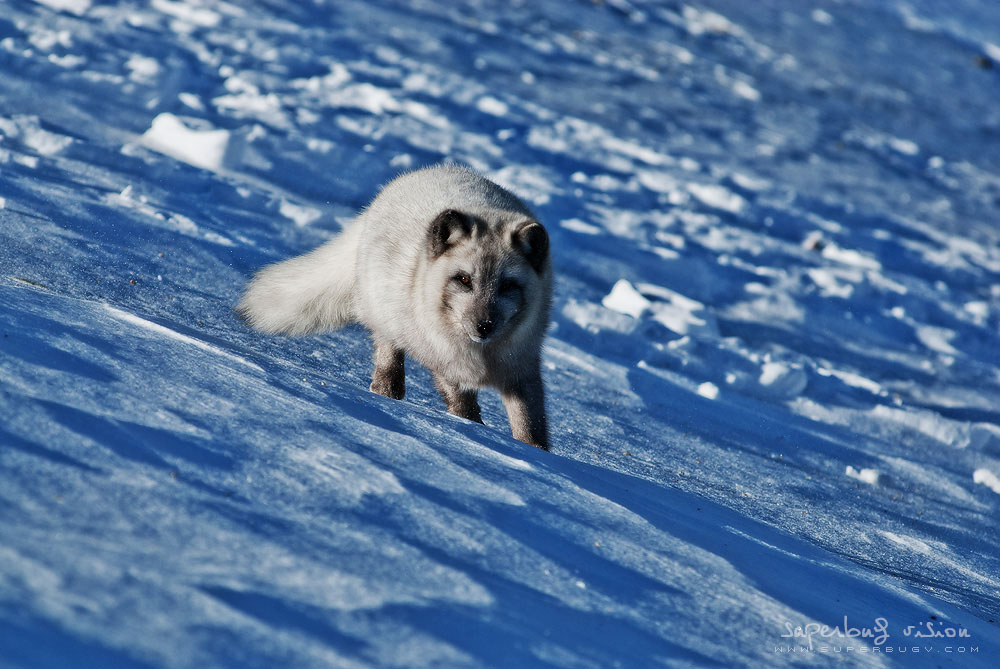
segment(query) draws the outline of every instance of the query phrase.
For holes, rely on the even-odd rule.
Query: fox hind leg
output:
[[[374,352],[374,369],[370,386],[370,391],[395,399],[403,399],[405,393],[404,351],[389,344],[376,341]]]

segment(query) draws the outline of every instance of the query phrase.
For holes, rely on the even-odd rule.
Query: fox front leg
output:
[[[376,341],[374,351],[374,369],[370,386],[371,391],[393,399],[403,399],[405,392],[404,351],[389,344]]]
[[[539,373],[510,388],[501,390],[502,401],[507,412],[513,436],[517,439],[548,451],[548,435],[546,414],[544,406],[544,390],[540,373]]]
[[[480,407],[478,403],[476,390],[463,390],[458,386],[447,381],[435,373],[435,384],[445,403],[449,413],[475,422],[482,423]]]

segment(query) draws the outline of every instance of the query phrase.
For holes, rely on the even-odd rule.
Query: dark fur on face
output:
[[[455,334],[479,344],[502,339],[516,328],[533,284],[542,272],[548,256],[548,235],[539,222],[527,220],[505,231],[490,226],[473,216],[453,209],[442,211],[431,223],[428,230],[428,252],[433,262],[442,264],[440,309],[455,326]]]

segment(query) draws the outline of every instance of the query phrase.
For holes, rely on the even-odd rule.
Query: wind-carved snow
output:
[[[981,2],[812,7],[786,0],[759,7],[740,2],[462,3],[270,3],[253,7],[215,0],[158,0],[126,6],[82,0],[7,3],[0,29],[0,453],[0,627],[0,657],[16,666],[654,666],[787,666],[845,660],[861,666],[981,664],[996,656],[998,469],[1000,433],[998,162],[983,142],[995,125],[996,16]],[[553,451],[543,454],[512,439],[501,395],[480,392],[483,425],[447,414],[429,373],[407,359],[407,398],[398,402],[370,393],[371,342],[360,327],[302,339],[256,334],[232,311],[246,282],[260,267],[322,244],[397,173],[440,162],[467,163],[524,198],[550,232],[556,291],[541,362]],[[857,654],[812,651],[786,630],[865,624],[882,617],[899,643],[906,625],[930,621],[967,629],[976,652],[948,656],[935,638],[933,652],[891,654],[866,639]]]
[[[34,0],[39,4],[49,7],[54,10],[65,11],[81,16],[86,14],[92,3],[91,0]]]
[[[611,292],[602,299],[602,306],[637,319],[648,312],[652,320],[659,322],[669,329],[681,335],[717,336],[718,332],[714,319],[702,304],[664,287],[651,284],[639,284],[640,291],[625,279],[619,279],[612,288]],[[646,295],[655,299],[648,299]]]
[[[601,228],[576,218],[560,221],[560,225],[565,228],[582,234],[593,235],[599,235],[601,232]]]
[[[161,325],[108,305],[103,305],[107,312],[114,317],[122,321],[164,337],[191,345],[213,354],[238,363],[259,372],[263,373],[263,369],[254,363],[203,341],[193,338]]]
[[[622,332],[630,332],[635,329],[637,322],[637,317],[603,305],[570,298],[562,308],[562,315],[581,328],[596,333],[603,329]]]
[[[758,382],[769,396],[786,399],[796,397],[802,394],[808,384],[808,377],[803,367],[776,362],[766,362],[762,365]]]
[[[26,147],[44,156],[52,156],[58,154],[73,142],[73,138],[46,130],[40,126],[38,117],[32,116],[17,116],[10,118],[0,117],[0,136],[21,143]]]
[[[152,7],[178,20],[184,27],[184,32],[194,27],[209,28],[217,26],[222,18],[219,13],[200,5],[202,3],[168,0],[152,0]]]
[[[719,185],[710,184],[688,183],[687,190],[706,205],[736,214],[742,212],[746,206],[744,199],[738,195]]]
[[[279,212],[284,216],[292,220],[299,227],[306,226],[313,222],[321,216],[322,212],[311,207],[303,205],[298,205],[282,198],[279,207]]]

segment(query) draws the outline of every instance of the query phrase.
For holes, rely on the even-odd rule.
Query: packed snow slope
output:
[[[995,666],[1000,647],[1000,15],[995,0],[702,1],[380,2],[6,0],[0,14],[0,667],[548,666]],[[301,339],[264,336],[247,329],[231,311],[252,272],[327,240],[395,174],[445,160],[469,164],[526,198],[551,232],[558,289],[544,359],[554,449],[548,454],[512,440],[496,395],[484,394],[485,427],[446,415],[427,372],[409,363],[407,400],[393,401],[367,392],[371,344],[361,328]]]

